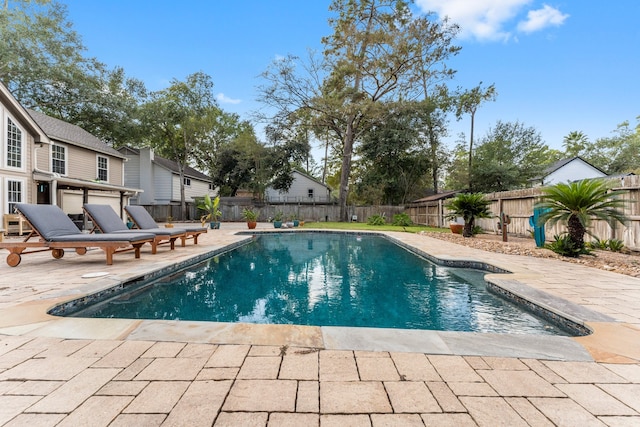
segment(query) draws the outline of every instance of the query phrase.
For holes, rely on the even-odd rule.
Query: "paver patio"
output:
[[[488,279],[520,290],[590,326],[596,332],[588,337],[540,339],[536,337],[412,331],[227,324],[101,319],[58,318],[45,314],[54,305],[225,246],[249,237],[235,235],[245,224],[223,224],[223,228],[200,237],[200,244],[170,251],[164,246],[153,256],[146,247],[139,261],[130,254],[115,255],[113,266],[106,266],[101,252],[91,251],[84,257],[71,253],[56,261],[47,253],[28,255],[16,269],[0,264],[0,425],[15,426],[173,426],[431,426],[631,426],[640,425],[640,279],[552,260],[488,253],[417,235],[390,233],[395,239],[443,259],[471,259],[489,263],[513,272],[507,276],[489,275]],[[105,277],[87,278],[84,274],[106,271]]]

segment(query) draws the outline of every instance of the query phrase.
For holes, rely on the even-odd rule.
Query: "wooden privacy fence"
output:
[[[250,197],[222,197],[220,203],[220,209],[222,213],[222,221],[244,221],[242,217],[243,209],[251,207],[257,210],[259,214],[258,221],[267,221],[273,218],[278,211],[283,213],[283,218],[294,217],[308,221],[339,221],[340,209],[336,204],[317,204],[313,205],[307,204],[287,203],[267,204],[255,201]],[[148,212],[159,222],[165,222],[169,216],[175,221],[199,221],[201,214],[194,203],[187,203],[187,218],[181,218],[181,210],[179,205],[144,205]],[[376,214],[383,215],[391,222],[393,215],[405,212],[405,206],[348,206],[349,218],[356,217],[358,222],[366,222],[369,217]]]
[[[491,201],[490,210],[494,214],[493,218],[476,220],[476,225],[482,227],[484,231],[499,233],[498,218],[501,212],[506,213],[512,219],[507,228],[508,233],[513,235],[530,237],[533,229],[529,223],[529,217],[533,215],[533,206],[542,194],[541,187],[486,194],[486,198]],[[612,227],[607,221],[593,219],[589,231],[596,237],[602,240],[615,239],[623,240],[625,246],[634,250],[640,250],[640,176],[634,175],[621,178],[611,178],[614,188],[628,191],[624,198],[629,201],[623,211],[630,220],[626,225],[616,224]],[[448,227],[449,221],[445,218],[448,213],[446,206],[447,200],[440,199],[411,204],[406,210],[414,223],[437,227]],[[565,224],[559,223],[552,227],[545,226],[546,240],[553,240],[554,236],[566,232]],[[592,240],[591,236],[584,236],[587,241]]]

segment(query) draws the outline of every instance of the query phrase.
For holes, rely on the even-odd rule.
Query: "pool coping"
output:
[[[592,361],[593,357],[585,347],[571,337],[420,330],[283,325],[263,325],[236,323],[117,319],[94,319],[53,316],[47,313],[52,307],[71,303],[101,292],[107,292],[136,277],[120,280],[104,279],[93,284],[95,291],[71,299],[67,297],[55,302],[48,301],[43,321],[1,329],[0,333],[37,333],[68,338],[96,338],[97,325],[104,330],[97,338],[114,339],[168,341],[182,341],[212,343],[270,345],[346,350],[418,352],[433,354],[449,354],[471,356],[515,357],[559,360]],[[589,328],[589,322],[615,322],[612,318],[535,289],[516,280],[507,279],[501,274],[486,274],[485,279],[489,284]],[[389,239],[400,246],[428,259],[434,258],[443,264],[456,264],[464,266],[480,264],[502,274],[507,270],[473,259],[451,259],[435,257],[386,233],[331,230],[311,230],[311,232],[338,232],[354,234],[376,234]],[[275,231],[235,232],[248,238],[214,250],[198,254],[178,264],[183,268],[246,243],[254,234],[271,233]],[[148,272],[138,277],[159,276],[176,267],[172,264]],[[310,230],[287,230],[278,232],[309,232]]]

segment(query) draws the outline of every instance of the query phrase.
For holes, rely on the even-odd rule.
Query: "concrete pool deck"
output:
[[[70,252],[57,261],[47,252],[24,256],[21,265],[13,269],[5,264],[6,250],[0,261],[0,425],[311,425],[607,425],[614,426],[640,425],[640,279],[553,260],[485,252],[422,236],[403,233],[388,233],[396,240],[442,259],[476,260],[513,272],[508,275],[490,275],[486,278],[555,312],[561,312],[595,331],[590,336],[574,338],[417,331],[109,319],[58,318],[45,313],[56,305],[249,238],[234,233],[247,230],[244,224],[227,224],[200,237],[200,244],[170,251],[164,246],[154,256],[144,247],[141,260],[135,260],[132,253],[115,254],[113,266],[105,266],[103,251],[91,251],[82,257]],[[270,224],[259,224],[259,229],[272,229]]]

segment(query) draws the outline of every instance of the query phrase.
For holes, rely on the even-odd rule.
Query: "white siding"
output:
[[[579,158],[568,163],[550,174],[544,178],[543,185],[553,185],[559,183],[565,183],[569,181],[573,181],[585,179],[605,177],[606,175],[597,169],[582,161]]]
[[[286,193],[282,193],[272,188],[268,188],[265,192],[267,200],[274,202],[282,201],[291,202],[325,202],[329,200],[330,192],[326,186],[298,172],[294,172],[294,180],[290,188]],[[310,189],[313,193],[313,198],[309,197]]]
[[[156,204],[170,204],[173,192],[173,176],[172,172],[164,168],[158,166],[154,164],[153,167],[153,178],[155,195],[154,202]]]

